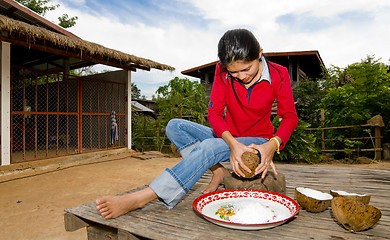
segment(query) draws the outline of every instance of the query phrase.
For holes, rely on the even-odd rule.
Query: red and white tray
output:
[[[193,202],[194,210],[200,214],[206,219],[215,224],[228,228],[244,230],[257,230],[275,227],[284,223],[299,213],[299,205],[292,199],[286,196],[272,192],[256,190],[226,190],[206,194],[199,197]],[[253,211],[249,208],[255,208]]]

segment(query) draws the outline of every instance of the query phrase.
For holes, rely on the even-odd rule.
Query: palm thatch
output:
[[[7,38],[11,39],[16,36],[20,39],[22,37],[28,44],[32,43],[36,43],[44,45],[51,45],[63,50],[76,52],[80,57],[87,56],[96,59],[101,59],[102,63],[108,63],[111,61],[118,62],[124,66],[129,65],[143,66],[149,68],[153,68],[161,70],[168,70],[172,71],[176,69],[168,65],[163,64],[147,59],[124,53],[113,49],[107,48],[101,45],[78,38],[69,37],[49,30],[41,27],[31,25],[24,22],[13,19],[0,14],[0,27],[2,39],[6,36]]]

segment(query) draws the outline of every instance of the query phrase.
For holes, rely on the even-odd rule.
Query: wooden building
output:
[[[1,165],[8,165],[14,163],[51,157],[112,148],[117,147],[131,147],[131,72],[138,69],[149,70],[153,68],[161,70],[174,70],[173,67],[150,60],[107,48],[98,44],[86,41],[47,20],[12,0],[0,0],[0,44],[1,116],[0,120],[1,130]],[[85,77],[73,76],[69,74],[71,70],[97,64],[102,64],[118,68],[123,70],[104,73]],[[118,139],[114,145],[111,140],[112,134],[112,119],[116,119]]]
[[[320,78],[325,68],[325,66],[322,60],[318,51],[300,51],[298,52],[276,52],[264,53],[264,55],[267,59],[269,61],[277,63],[287,68],[291,79],[292,88],[296,87],[302,79],[309,78],[315,79]],[[181,72],[182,74],[194,77],[199,78],[204,85],[206,89],[206,95],[208,100],[211,93],[212,86],[214,78],[215,68],[218,61],[216,61],[207,64],[186,70]]]

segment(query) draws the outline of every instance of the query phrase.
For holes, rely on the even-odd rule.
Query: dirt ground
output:
[[[86,230],[82,229],[72,232],[65,232],[63,216],[64,209],[75,207],[84,203],[93,202],[97,198],[107,195],[115,195],[149,183],[167,167],[172,167],[181,159],[165,157],[161,155],[146,159],[137,158],[140,154],[122,150],[120,154],[107,154],[103,157],[97,157],[87,153],[84,158],[80,157],[73,162],[60,164],[52,160],[47,166],[37,163],[29,163],[28,167],[19,165],[19,167],[8,169],[0,168],[0,204],[1,208],[0,227],[0,239],[19,239],[27,240],[31,239],[70,240],[87,239]]]
[[[72,232],[65,232],[63,216],[64,209],[75,207],[84,203],[92,202],[101,196],[118,194],[149,183],[163,171],[166,167],[171,168],[182,159],[162,155],[157,152],[149,152],[145,154],[136,153],[126,149],[121,149],[102,152],[85,154],[63,158],[54,159],[0,167],[0,204],[1,208],[0,227],[0,239],[31,239],[70,240],[87,239],[86,230],[82,229]],[[353,167],[385,168],[390,170],[390,162],[380,162],[371,164],[359,165],[347,165]],[[344,165],[336,163],[331,165],[339,166]]]

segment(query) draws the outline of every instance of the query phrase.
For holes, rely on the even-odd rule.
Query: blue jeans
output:
[[[156,194],[165,206],[170,209],[174,207],[185,195],[189,190],[203,175],[209,168],[218,163],[229,161],[230,154],[230,150],[227,144],[222,138],[218,138],[213,132],[211,128],[190,121],[179,119],[171,119],[166,128],[166,132],[167,136],[170,140],[178,149],[183,158],[178,164],[171,169],[167,169],[148,186],[156,193]],[[238,137],[237,140],[245,145],[255,144],[260,145],[268,141],[266,138],[254,137]]]

